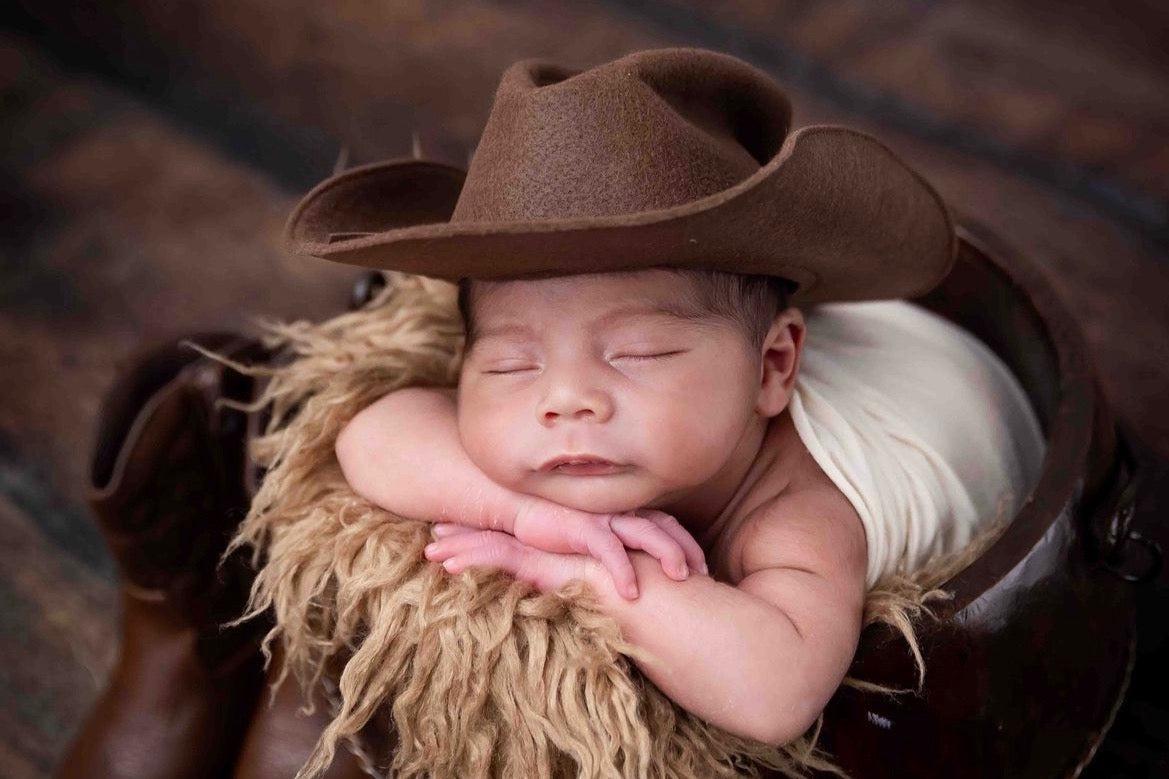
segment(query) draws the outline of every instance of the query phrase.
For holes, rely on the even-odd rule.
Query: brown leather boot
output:
[[[105,396],[91,466],[88,502],[114,558],[122,579],[121,651],[107,686],[59,764],[56,776],[65,778],[126,777],[229,777],[264,678],[258,643],[270,624],[262,617],[222,630],[220,624],[241,615],[254,572],[243,549],[217,570],[218,559],[249,505],[244,483],[246,412],[212,405],[219,396],[248,402],[254,381],[174,340],[139,353]],[[229,333],[199,333],[188,339],[247,364],[267,358],[258,342]]]
[[[311,715],[300,712],[303,700],[297,681],[291,674],[282,682],[271,701],[270,687],[279,674],[283,661],[283,650],[276,641],[264,690],[252,718],[232,779],[292,779],[307,760],[322,732],[329,722],[327,697],[323,689],[317,694],[315,711]],[[355,756],[351,743],[345,742],[338,746],[332,764],[318,779],[366,779],[370,776],[387,775],[376,765],[373,755]]]

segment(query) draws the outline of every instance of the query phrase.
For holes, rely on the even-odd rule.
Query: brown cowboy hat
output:
[[[728,54],[695,48],[642,50],[584,71],[533,58],[516,62],[503,73],[486,126],[466,172],[442,163],[411,158],[386,160],[349,169],[322,181],[304,196],[289,216],[284,235],[291,251],[358,266],[402,271],[457,282],[460,278],[505,279],[673,266],[781,276],[798,283],[792,304],[916,296],[934,287],[950,270],[958,247],[951,214],[935,189],[877,139],[843,126],[813,125],[791,132],[791,104],[783,89],[764,72]]]

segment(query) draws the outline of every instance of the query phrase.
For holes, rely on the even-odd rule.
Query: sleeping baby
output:
[[[787,305],[787,282],[781,277],[666,267],[509,280],[462,279],[459,286],[466,338],[457,388],[413,387],[392,392],[358,413],[337,438],[336,453],[353,491],[397,515],[437,523],[425,556],[454,575],[472,566],[502,570],[549,593],[578,578],[588,583],[627,640],[649,651],[655,662],[637,661],[645,675],[682,708],[732,733],[778,746],[806,732],[842,681],[857,647],[866,593],[880,575],[911,566],[965,542],[996,507],[1013,511],[1042,455],[1038,427],[1016,382],[988,349],[962,329],[903,300],[828,305],[803,310]]]
[[[501,571],[547,592],[582,581],[646,659],[634,658],[645,675],[682,708],[729,733],[780,746],[811,728],[843,678],[857,649],[866,596],[880,580],[962,547],[983,524],[1013,511],[1025,497],[1042,456],[1042,436],[1018,383],[984,344],[955,325],[907,301],[940,284],[956,260],[958,244],[950,211],[938,193],[884,144],[852,128],[819,124],[793,130],[789,96],[766,72],[724,53],[692,48],[642,50],[585,70],[539,59],[520,60],[505,70],[468,171],[415,158],[375,162],[337,173],[302,197],[285,227],[293,251],[340,262],[458,282],[465,334],[457,387],[413,387],[392,392],[356,413],[335,441],[341,470],[355,493],[399,516],[435,523],[426,558],[454,575],[474,567]]]

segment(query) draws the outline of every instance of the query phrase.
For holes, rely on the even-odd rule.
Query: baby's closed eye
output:
[[[687,350],[671,350],[673,351],[655,352],[651,351],[622,353],[613,356],[609,359],[649,360],[662,359],[682,354]]]

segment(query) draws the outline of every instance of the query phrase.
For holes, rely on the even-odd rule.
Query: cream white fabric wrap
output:
[[[1036,415],[1015,376],[987,346],[962,327],[904,299],[824,304],[807,310],[804,352],[789,409],[798,433],[816,461],[851,502],[863,522],[868,544],[867,584],[870,589],[885,573],[914,571],[936,554],[953,552],[968,543],[979,528],[1007,512],[1013,517],[1036,481],[1046,447]]]

